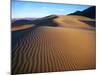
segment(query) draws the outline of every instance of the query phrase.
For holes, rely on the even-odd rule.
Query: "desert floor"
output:
[[[15,28],[12,28],[12,54],[12,64],[11,62],[12,68],[12,72],[13,74],[26,73],[35,73],[46,72],[65,71],[83,70],[88,69],[95,69],[96,67],[96,46],[96,33],[95,28],[89,25],[90,22],[95,21],[95,20],[80,16],[66,16],[60,15],[59,18],[55,19],[53,21],[59,25],[56,27],[46,26],[32,27],[32,25],[28,26],[23,26]],[[86,21],[89,23],[85,23],[81,21]]]

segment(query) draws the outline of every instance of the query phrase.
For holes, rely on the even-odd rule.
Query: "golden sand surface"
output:
[[[27,29],[33,27],[33,25],[18,25],[20,26],[16,26],[11,29],[11,31],[15,31]]]
[[[28,31],[23,31],[25,30],[20,31],[12,32],[13,37],[12,38],[15,44],[12,48],[12,64],[11,62],[12,68],[12,72],[13,74],[26,73],[34,73],[47,72],[64,71],[84,70],[87,69],[95,69],[96,67],[96,32],[91,30],[89,30],[89,28],[89,27],[92,28],[86,24],[81,22],[78,22],[78,20],[73,20],[72,17],[70,19],[69,17],[67,21],[66,19],[66,22],[61,21],[61,20],[61,18],[55,19],[57,20],[55,21],[60,24],[59,25],[58,27],[42,26],[38,27],[34,29],[35,28],[29,28]],[[64,26],[64,28],[60,22],[62,22],[67,25],[72,25],[71,27],[68,27]],[[84,29],[84,27],[87,27],[87,29]],[[59,19],[60,19],[60,21],[58,22]],[[75,26],[72,26],[74,25],[75,23]],[[16,28],[15,30],[17,30]],[[15,36],[16,34],[16,38]],[[18,36],[19,35],[21,36]],[[83,29],[82,28],[83,27]]]

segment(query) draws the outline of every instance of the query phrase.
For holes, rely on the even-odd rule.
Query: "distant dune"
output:
[[[92,19],[96,18],[96,6],[92,6],[82,11],[77,11],[73,13],[69,14],[70,15],[76,15],[83,16],[91,18],[94,18]]]
[[[11,62],[12,68],[12,74],[34,73],[46,72],[65,71],[69,71],[91,69],[95,69],[96,67],[96,46],[96,36],[95,27],[91,25],[92,23],[87,23],[82,21],[95,22],[95,19],[91,19],[87,17],[74,15],[67,15],[69,16],[63,15],[51,15],[53,16],[49,16],[39,19],[38,19],[32,22],[32,24],[22,24],[20,25],[19,23],[18,27],[14,26],[13,28],[12,26],[12,64]],[[94,26],[95,24],[93,23],[93,24]]]
[[[57,18],[59,17],[55,15],[49,15],[51,16],[42,17],[44,18],[32,19],[34,20],[27,18],[29,19],[25,18],[27,19],[16,19],[12,20],[12,24],[11,25],[12,29],[10,30],[14,31],[26,29],[32,27],[46,26],[53,26],[54,27],[59,25],[57,24],[53,21],[56,17]]]
[[[84,29],[93,29],[95,27],[95,19],[91,19],[87,17],[84,17],[84,16],[77,16],[77,15],[68,15],[69,16],[61,15],[59,16],[60,17],[55,19],[55,21],[58,25],[62,27],[72,27],[72,28],[84,28]],[[86,22],[94,22],[94,24],[91,23],[89,24],[89,23],[86,23]],[[85,21],[87,21],[85,22]]]
[[[60,27],[58,26],[63,27],[80,28],[89,29],[94,29],[95,26],[96,28],[95,24],[96,26],[95,21],[95,19],[91,19],[87,17],[74,15],[66,15],[68,16],[64,15],[51,15],[49,16],[37,19],[32,21],[33,20],[29,21],[31,20],[17,20],[12,23],[12,29],[13,31],[18,30],[25,29],[33,26],[33,27],[37,26],[36,27],[43,26],[47,26]]]
[[[20,19],[16,20],[12,22],[12,27],[25,25],[33,24],[32,21],[32,20]]]

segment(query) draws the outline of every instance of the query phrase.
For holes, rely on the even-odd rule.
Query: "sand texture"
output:
[[[28,73],[35,73],[46,72],[65,71],[83,70],[88,69],[95,69],[96,67],[96,49],[95,51],[96,47],[96,41],[95,39],[96,35],[95,28],[94,28],[90,25],[86,23],[81,21],[81,20],[90,21],[95,21],[95,20],[88,18],[80,16],[64,16],[60,15],[59,17],[53,20],[58,26],[55,27],[51,26],[38,26],[34,27],[30,26],[26,26],[24,30],[22,27],[22,31],[20,27],[16,29],[16,28],[12,30],[12,64],[11,62],[12,68],[12,72],[13,74]]]

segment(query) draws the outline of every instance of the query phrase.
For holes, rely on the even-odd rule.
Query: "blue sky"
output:
[[[64,15],[77,11],[81,11],[88,8],[89,7],[91,6],[85,5],[77,5],[73,4],[75,5],[67,4],[60,4],[46,3],[31,2],[27,2],[17,1],[13,0],[12,3],[12,18],[26,18],[26,17],[30,18],[34,18],[43,17],[49,15],[55,14],[60,15]]]

